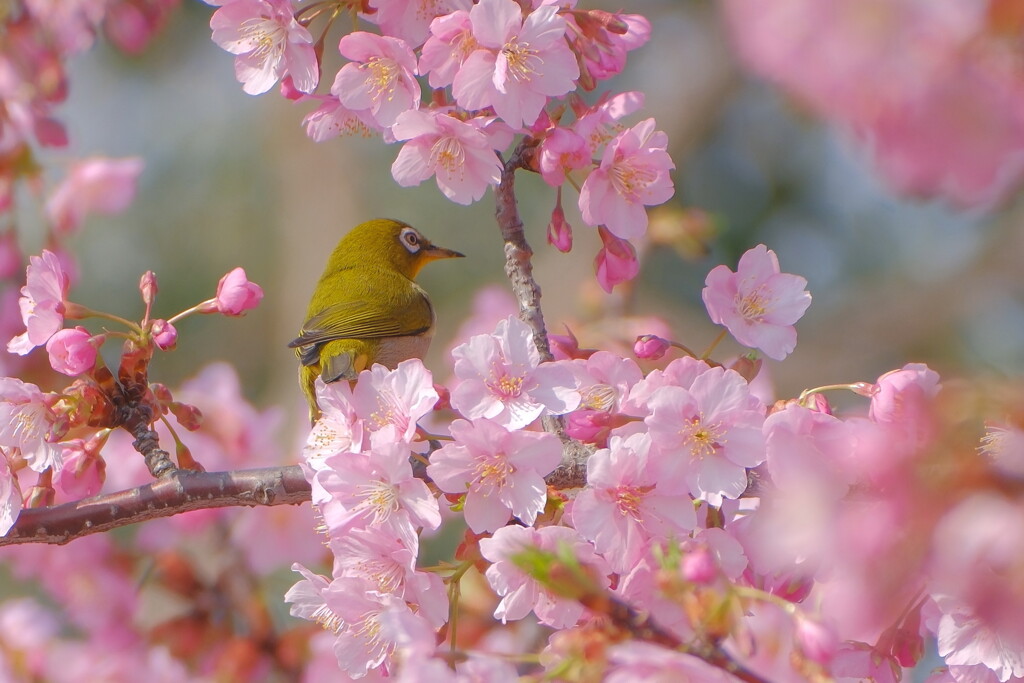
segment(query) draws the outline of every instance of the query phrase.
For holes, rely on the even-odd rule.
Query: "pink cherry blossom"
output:
[[[584,222],[593,226],[604,225],[619,238],[628,239],[643,236],[649,223],[645,206],[662,204],[674,195],[674,185],[668,172],[676,167],[667,152],[667,136],[663,132],[655,130],[656,121],[652,118],[643,121],[621,133],[608,144],[602,156],[601,163],[588,177],[580,190],[579,205]]]
[[[213,41],[230,53],[237,55],[235,62],[236,77],[247,94],[256,95],[266,92],[279,80],[288,75],[297,89],[305,93],[312,93],[319,81],[319,66],[313,46],[313,39],[309,31],[294,19],[292,3],[288,0],[228,0],[215,12],[210,21]]]
[[[626,240],[618,237],[601,225],[598,230],[603,245],[595,259],[595,271],[598,282],[605,291],[610,293],[615,286],[631,280],[639,273],[639,262],[636,251],[632,244]]]
[[[651,29],[650,22],[642,16],[617,13],[613,14],[602,10],[572,13],[569,18],[575,25],[575,30],[569,32],[574,49],[582,58],[581,86],[588,90],[594,89],[597,80],[606,80],[621,72],[626,62],[626,53],[643,45],[649,40]]]
[[[423,481],[414,477],[410,463],[408,446],[400,441],[380,445],[368,453],[341,453],[327,457],[313,479],[313,504],[320,506],[330,537],[337,538],[353,527],[379,527],[391,530],[406,541],[415,536],[416,527],[437,528],[441,521],[438,503]]]
[[[466,58],[480,47],[473,35],[473,31],[468,9],[464,8],[434,19],[430,25],[430,36],[423,46],[419,64],[420,73],[429,74],[428,81],[432,88],[443,88],[450,86]]]
[[[445,19],[457,10],[464,12],[472,6],[472,0],[370,0],[369,5],[376,9],[375,13],[367,15],[366,18],[380,26],[382,33],[402,39],[414,47],[423,44],[429,34],[429,29],[435,19]]]
[[[324,468],[324,459],[335,454],[345,452],[359,452],[369,445],[364,437],[369,433],[362,421],[356,414],[353,403],[352,390],[348,382],[337,382],[325,384],[318,378],[315,385],[318,406],[321,408],[321,415],[311,431],[303,448],[303,461],[307,471],[307,479],[311,479],[311,473]]]
[[[766,462],[768,471],[782,496],[796,496],[812,507],[804,497],[805,492],[837,502],[845,495],[853,481],[853,470],[851,463],[854,453],[853,433],[847,423],[831,415],[791,404],[768,416],[763,425],[766,442]]]
[[[16,449],[34,471],[43,473],[48,467],[59,471],[61,464],[61,447],[51,442],[56,416],[50,408],[46,397],[38,387],[10,377],[2,377],[0,381],[0,449]]]
[[[607,683],[632,683],[636,681],[699,681],[703,683],[730,683],[735,679],[723,671],[708,664],[696,657],[682,652],[639,640],[628,640],[609,647],[609,672],[603,680]]]
[[[513,430],[525,427],[545,412],[561,414],[575,410],[581,399],[575,388],[571,372],[557,362],[541,363],[528,325],[514,316],[500,321],[493,335],[477,335],[451,352],[455,362],[455,374],[461,381],[452,392],[451,405],[468,418],[489,418]]]
[[[591,156],[597,156],[607,143],[625,130],[625,126],[618,122],[623,118],[640,110],[644,105],[645,97],[642,92],[630,91],[599,99],[598,103],[590,107],[584,108],[573,106],[578,118],[571,129],[584,140]]]
[[[1019,680],[1024,678],[1024,642],[1020,641],[1021,628],[1010,634],[993,626],[982,619],[965,603],[952,596],[938,595],[935,600],[941,612],[937,630],[938,653],[951,668],[955,666],[954,677],[957,681],[971,681],[984,680],[990,676],[998,681]]]
[[[584,608],[578,601],[558,596],[546,589],[517,566],[512,558],[532,548],[551,553],[569,552],[584,567],[592,565],[596,577],[605,577],[607,569],[594,553],[594,549],[575,530],[564,527],[550,526],[537,529],[511,525],[498,528],[491,537],[479,541],[481,555],[492,564],[484,573],[489,583],[502,599],[493,615],[504,623],[522,619],[532,610],[542,624],[558,629],[568,628],[576,624],[583,615]]]
[[[237,267],[221,278],[218,284],[216,297],[200,305],[200,311],[206,313],[218,312],[230,316],[239,316],[259,305],[263,297],[263,291],[260,286],[248,280],[245,270],[241,267]]]
[[[543,479],[558,466],[561,460],[561,444],[557,437],[545,432],[510,431],[496,422],[480,418],[471,423],[457,419],[451,423],[451,433],[454,440],[432,454],[427,469],[428,475],[441,490],[453,494],[466,494],[464,513],[467,525],[476,533],[495,530],[506,524],[513,515],[526,524],[532,525],[547,501],[547,487]]]
[[[447,198],[459,204],[467,205],[480,199],[489,186],[496,186],[500,181],[502,165],[496,152],[506,148],[511,140],[511,132],[505,125],[497,125],[491,117],[479,117],[463,121],[442,110],[421,111],[409,110],[399,115],[392,129],[395,139],[406,141],[392,166],[392,175],[400,185],[406,187],[418,185],[434,175],[438,187]]]
[[[336,96],[310,96],[304,100],[313,100],[321,103],[317,108],[305,116],[302,123],[306,126],[307,136],[315,142],[323,142],[341,136],[353,136],[368,137],[379,127],[369,114],[365,111],[353,111],[345,107]]]
[[[46,342],[46,349],[49,356],[51,367],[56,371],[74,377],[89,371],[95,365],[102,336],[94,338],[89,331],[80,326],[73,328],[66,328],[58,331]]]
[[[0,455],[0,536],[6,535],[18,519],[23,503],[22,494],[17,477],[11,470],[7,457]],[[0,404],[0,411],[3,411],[3,404]]]
[[[101,158],[91,158],[74,164],[65,180],[54,190],[46,204],[47,217],[57,234],[66,235],[75,231],[87,216],[94,213],[107,214],[116,214],[127,208],[134,199],[138,178],[143,168],[143,161],[138,158],[112,159]]]
[[[885,427],[890,440],[890,451],[898,447],[902,453],[910,454],[928,443],[937,430],[932,413],[932,401],[941,388],[939,375],[922,363],[908,363],[901,369],[888,372],[879,377],[872,390],[869,417],[875,422]]]
[[[513,0],[482,0],[469,11],[473,35],[482,49],[475,50],[463,63],[454,79],[452,91],[459,105],[469,111],[493,107],[498,116],[516,129],[531,125],[536,121],[549,98],[564,95],[575,87],[574,81],[579,75],[579,68],[575,57],[565,41],[566,21],[558,12],[558,6],[546,5],[536,9],[523,19],[521,6]]]
[[[105,480],[105,461],[94,450],[96,445],[77,439],[62,444],[62,455],[63,465],[56,480],[57,487],[70,499],[80,499],[95,495],[99,492]]]
[[[641,433],[622,438],[612,435],[608,448],[596,451],[587,461],[587,487],[579,493],[572,507],[572,523],[581,535],[594,543],[595,549],[605,557],[614,572],[626,572],[646,551],[652,541],[685,535],[696,526],[696,515],[683,478],[669,476],[661,461],[671,456],[652,452],[650,435]]]
[[[672,476],[684,476],[689,485],[691,494],[719,505],[722,497],[737,498],[747,487],[746,468],[758,466],[765,458],[763,431],[764,410],[759,401],[751,395],[748,384],[734,371],[716,367],[699,374],[688,388],[669,386],[656,393],[649,402],[652,412],[646,419],[653,443],[660,449],[682,449],[675,463],[677,470]]]
[[[759,349],[770,358],[780,361],[795,349],[797,335],[794,326],[810,305],[811,296],[805,289],[807,282],[803,277],[781,272],[776,254],[762,244],[744,253],[734,274],[726,265],[717,266],[708,274],[702,296],[712,321],[725,326],[737,341],[746,346]]]
[[[553,128],[542,141],[539,149],[538,164],[541,175],[545,182],[554,187],[560,187],[565,181],[567,172],[591,166],[591,151],[583,137],[569,129],[561,128]]]
[[[22,355],[26,355],[35,347],[46,343],[52,335],[62,328],[69,281],[56,254],[48,250],[44,250],[40,256],[31,256],[27,270],[26,285],[22,288],[19,303],[23,322],[26,326],[26,332],[12,339],[8,344],[8,351]]]
[[[346,34],[339,42],[339,50],[343,56],[353,61],[341,68],[336,77],[330,92],[339,97],[342,105],[354,111],[367,111],[381,127],[391,127],[402,112],[419,108],[421,96],[420,86],[416,79],[416,57],[406,42],[397,38],[359,31]]]
[[[987,423],[985,433],[981,438],[979,453],[987,459],[995,470],[1003,475],[1018,479],[1024,479],[1024,430],[1014,426],[1007,426]]]
[[[387,529],[352,528],[342,535],[331,539],[329,546],[334,556],[333,574],[335,578],[350,577],[361,579],[372,585],[379,593],[391,593],[417,606],[420,613],[435,627],[440,627],[447,619],[449,606],[442,579],[437,573],[416,571],[417,547],[411,547],[397,535],[389,534]]]
[[[438,399],[438,394],[434,387],[431,373],[418,358],[401,361],[393,371],[379,364],[360,373],[352,395],[352,404],[357,417],[363,420],[364,427],[372,434],[389,425],[395,428],[388,438],[411,442],[415,435],[418,421],[430,412]]]

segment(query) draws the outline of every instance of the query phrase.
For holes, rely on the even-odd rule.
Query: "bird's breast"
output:
[[[422,358],[427,352],[433,335],[432,330],[420,335],[384,338],[380,340],[378,350],[373,362],[378,363],[393,369],[402,361],[412,358]]]

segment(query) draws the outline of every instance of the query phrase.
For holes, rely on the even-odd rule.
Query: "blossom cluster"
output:
[[[637,274],[636,253],[628,241],[644,236],[648,221],[645,207],[665,203],[674,193],[667,137],[650,117],[630,126],[621,121],[642,109],[642,93],[605,94],[589,105],[576,91],[590,90],[623,70],[628,52],[642,46],[649,38],[651,25],[642,16],[580,9],[571,1],[450,0],[427,3],[396,0],[364,3],[326,2],[299,7],[290,0],[210,0],[220,6],[211,18],[212,40],[235,56],[235,74],[248,94],[264,93],[280,80],[283,95],[318,107],[304,118],[309,136],[319,142],[345,134],[379,135],[388,143],[403,143],[391,168],[398,185],[415,186],[433,177],[442,194],[460,205],[475,202],[502,179],[503,157],[515,139],[528,154],[525,164],[558,191],[548,239],[563,252],[571,248],[572,234],[561,205],[561,190],[567,183],[578,190],[578,205],[584,223],[600,229],[603,245],[598,257],[598,280],[607,291]],[[337,72],[327,93],[319,93],[322,63],[315,46],[323,43],[327,32],[315,38],[311,28],[318,17],[349,12],[375,26],[380,33],[358,30],[342,36],[337,50],[347,61]]]
[[[580,672],[569,680],[630,680],[683,674],[698,680],[736,680],[696,653],[713,641],[757,680],[897,680],[924,657],[926,638],[934,638],[954,680],[1016,680],[1024,640],[1012,617],[1024,606],[1004,568],[1024,561],[1024,537],[1015,531],[1020,502],[987,485],[964,485],[963,472],[1018,467],[1020,431],[1007,427],[990,430],[984,454],[944,452],[940,377],[925,365],[912,363],[869,381],[808,391],[796,399],[772,401],[764,387],[750,384],[759,366],[742,359],[727,367],[704,357],[682,356],[645,372],[636,360],[609,352],[562,346],[556,361],[540,363],[528,327],[513,316],[453,349],[454,383],[447,400],[440,400],[431,375],[418,360],[364,371],[355,384],[318,385],[322,416],[307,440],[303,459],[334,561],[330,577],[296,566],[303,577],[287,594],[293,614],[319,623],[331,632],[336,661],[349,676],[386,675],[414,681],[427,668],[467,681],[484,671],[489,680],[514,680],[515,670],[486,645],[448,671],[438,636],[453,631],[460,612],[454,587],[471,567],[479,571],[499,599],[492,616],[507,625],[529,617],[554,631],[540,660],[546,675]],[[810,299],[798,277],[779,272],[775,254],[760,246],[745,254],[736,273],[713,270],[705,295],[710,314],[753,346],[791,350],[786,340]],[[460,514],[468,527],[456,564],[426,570],[417,566],[418,535],[431,533],[441,521],[438,499]],[[588,447],[584,477],[571,492],[551,483],[571,467],[559,438],[538,428],[542,417],[561,415],[569,435]],[[616,636],[612,600],[651,620],[667,640],[692,646],[682,650]],[[869,399],[865,410],[834,415],[824,391],[847,390]],[[744,318],[753,291],[764,318]],[[428,433],[416,423],[449,425],[444,434]],[[992,529],[969,543],[970,528]]]
[[[98,493],[107,472],[101,452],[112,430],[124,425],[125,414],[117,408],[144,409],[157,418],[172,413],[185,428],[196,429],[200,416],[194,408],[174,400],[167,388],[149,383],[146,369],[155,349],[172,350],[178,338],[175,323],[194,313],[213,313],[236,317],[257,306],[262,298],[262,288],[248,280],[242,267],[233,270],[220,279],[215,296],[168,319],[150,317],[158,288],[156,276],[150,271],[143,275],[138,286],[145,306],[144,318],[138,324],[107,313],[92,310],[69,300],[70,281],[64,265],[55,253],[45,249],[39,256],[31,256],[18,303],[25,331],[9,340],[6,351],[23,356],[44,346],[52,369],[75,380],[62,392],[44,392],[37,386],[13,377],[0,377],[0,534],[6,534],[16,521],[23,505],[38,506],[54,503],[57,487],[64,497],[75,499]],[[65,327],[67,319],[110,319],[123,325],[127,331],[92,333],[83,326]],[[120,337],[125,339],[116,379],[99,352],[107,341]],[[30,490],[23,492],[21,480],[27,471],[40,475]],[[180,465],[194,466],[190,456],[179,451]]]

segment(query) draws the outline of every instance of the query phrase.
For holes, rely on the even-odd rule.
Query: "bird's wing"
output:
[[[333,304],[308,319],[300,331],[300,335],[288,345],[293,348],[320,344],[337,339],[371,339],[422,334],[430,329],[433,319],[431,305],[421,290],[411,288],[396,296],[384,298],[377,302],[362,299]]]

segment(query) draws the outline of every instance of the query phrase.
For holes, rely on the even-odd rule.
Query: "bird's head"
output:
[[[347,265],[357,259],[372,263],[388,263],[399,272],[410,279],[414,279],[424,265],[435,260],[449,258],[464,257],[459,252],[434,245],[416,229],[405,223],[390,219],[374,219],[358,225],[343,238],[336,249],[331,261],[339,258]]]

